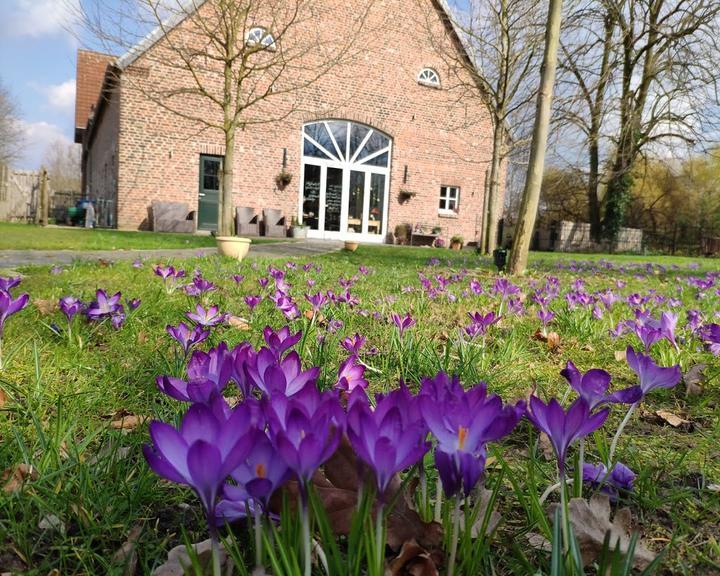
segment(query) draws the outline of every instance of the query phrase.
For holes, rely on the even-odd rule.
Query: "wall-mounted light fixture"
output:
[[[282,162],[282,166],[284,169],[287,165],[287,148],[283,148],[283,155]]]

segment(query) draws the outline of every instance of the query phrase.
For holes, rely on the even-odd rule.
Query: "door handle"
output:
[[[199,193],[199,197],[203,197],[207,194],[204,193]]]

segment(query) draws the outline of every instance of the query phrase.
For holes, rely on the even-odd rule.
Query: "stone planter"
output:
[[[307,234],[308,226],[293,226],[291,230],[291,234],[292,238],[299,239],[303,239],[307,238]]]
[[[216,238],[219,254],[225,256],[231,257],[240,261],[244,259],[248,252],[251,244],[251,239],[231,236],[227,237],[218,236]]]
[[[455,243],[451,243],[450,248],[453,250],[460,251],[462,248],[462,243],[458,242],[453,242]]]
[[[356,251],[357,250],[359,245],[358,242],[352,241],[346,241],[344,245],[345,250],[352,252]]]

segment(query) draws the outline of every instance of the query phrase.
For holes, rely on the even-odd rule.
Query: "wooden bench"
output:
[[[437,238],[441,235],[432,232],[432,227],[420,224],[416,224],[411,231],[410,242],[410,246],[432,246]]]

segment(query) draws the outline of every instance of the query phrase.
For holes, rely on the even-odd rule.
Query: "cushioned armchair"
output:
[[[195,233],[197,226],[197,215],[195,211],[189,211],[187,203],[178,202],[152,201],[152,216],[153,230],[157,232]]]
[[[255,212],[255,209],[247,207],[236,207],[236,235],[241,236],[248,236],[246,235],[256,236],[260,236],[259,217]]]

